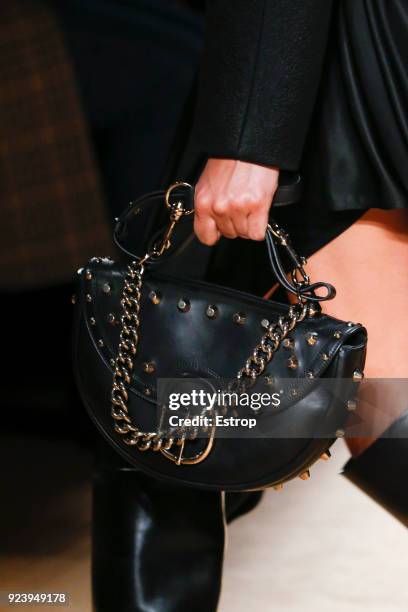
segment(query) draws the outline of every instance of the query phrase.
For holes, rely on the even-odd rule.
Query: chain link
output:
[[[141,452],[150,449],[155,451],[170,450],[174,444],[181,444],[180,440],[172,437],[164,438],[159,432],[143,432],[131,422],[128,412],[128,392],[126,388],[130,386],[139,340],[140,313],[143,278],[145,269],[144,264],[147,260],[147,255],[141,262],[134,261],[129,266],[125,277],[121,303],[123,313],[121,317],[121,330],[118,351],[113,372],[113,382],[111,394],[112,409],[111,414],[115,422],[115,431],[123,436],[123,441],[128,445],[136,446]],[[229,385],[229,390],[235,389],[243,392],[253,386],[258,378],[264,371],[283,341],[299,322],[304,320],[308,313],[308,303],[298,303],[289,307],[288,315],[279,317],[277,322],[271,323],[260,341],[237,374],[236,379]]]
[[[170,245],[170,236],[179,218],[184,214],[190,214],[182,211],[179,202],[172,215],[170,224],[160,248],[156,247],[139,261],[134,261],[128,266],[124,281],[121,303],[122,310],[120,340],[113,370],[113,381],[111,393],[111,414],[114,421],[114,430],[122,436],[125,444],[136,447],[141,451],[149,450],[160,451],[169,458],[174,459],[168,452],[175,444],[184,448],[185,439],[195,439],[196,431],[190,437],[183,433],[181,438],[165,437],[158,432],[144,432],[132,423],[128,410],[128,389],[131,385],[135,359],[138,351],[142,289],[145,264],[149,259],[159,257]],[[307,316],[309,307],[307,301],[299,299],[298,303],[290,306],[287,315],[279,317],[278,321],[269,325],[265,333],[229,386],[229,390],[235,389],[242,392],[254,385],[257,379],[263,372],[290,331]],[[281,244],[286,245],[286,234],[275,223],[273,229],[274,234],[282,240]],[[308,283],[308,279],[304,283]]]
[[[278,321],[269,325],[266,332],[262,337],[259,343],[254,349],[251,355],[246,361],[244,366],[239,371],[237,375],[237,380],[246,380],[243,390],[250,388],[263,373],[266,367],[270,362],[276,352],[279,348],[281,343],[287,336],[289,332],[293,330],[298,323],[304,320],[308,313],[308,304],[300,302],[289,307],[288,315],[279,317]]]

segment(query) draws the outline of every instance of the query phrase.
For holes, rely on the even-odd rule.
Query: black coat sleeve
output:
[[[207,157],[226,157],[293,170],[298,168],[318,86],[329,28],[332,0],[208,0],[206,11],[206,33],[194,125],[195,143],[201,154]]]

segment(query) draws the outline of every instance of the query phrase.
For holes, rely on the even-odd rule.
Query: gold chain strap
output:
[[[265,368],[271,360],[275,352],[279,349],[281,342],[285,339],[289,332],[293,330],[298,323],[304,320],[308,313],[308,304],[300,302],[289,307],[288,315],[279,317],[277,323],[271,323],[266,332],[262,337],[260,342],[254,349],[252,353],[245,363],[244,367],[240,369],[237,375],[237,380],[242,380],[244,377],[250,380],[250,386],[255,383],[258,377],[264,372]]]
[[[121,304],[122,310],[120,339],[114,367],[111,400],[112,405],[111,414],[114,420],[114,430],[123,436],[123,440],[126,444],[135,446],[141,451],[149,450],[160,451],[169,459],[178,463],[198,463],[208,455],[212,445],[214,431],[211,435],[206,450],[193,458],[183,460],[182,455],[186,438],[185,434],[180,438],[171,437],[165,438],[158,432],[143,432],[133,424],[128,414],[128,393],[127,388],[131,383],[131,377],[138,348],[142,289],[145,264],[149,259],[160,257],[170,246],[170,238],[176,224],[183,215],[192,212],[184,209],[181,201],[171,206],[169,197],[172,190],[181,184],[177,182],[168,189],[165,202],[171,209],[171,220],[161,244],[157,245],[139,261],[134,261],[129,265],[125,276]],[[297,304],[290,306],[287,315],[279,317],[278,321],[269,325],[265,333],[231,384],[230,389],[235,385],[242,391],[253,385],[269,363],[287,335],[308,313],[308,304],[300,299]],[[182,448],[178,457],[169,452],[175,443]],[[275,235],[279,236],[280,229],[275,225],[273,229]],[[193,432],[191,439],[196,436]]]

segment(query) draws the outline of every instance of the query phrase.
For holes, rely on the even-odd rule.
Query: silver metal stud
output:
[[[152,393],[151,389],[147,387],[144,388],[144,393],[146,396],[150,396]]]
[[[150,374],[154,373],[156,369],[156,366],[154,362],[144,362],[142,366],[145,373]]]
[[[233,315],[233,319],[234,323],[241,325],[245,324],[246,320],[246,315],[243,313],[236,313]]]
[[[270,324],[269,320],[267,319],[263,319],[261,322],[261,327],[267,330],[269,328]]]
[[[353,373],[353,374],[352,378],[354,382],[360,381],[364,378],[364,374],[360,369],[356,369]]]
[[[149,298],[154,305],[158,305],[159,304],[161,300],[161,294],[155,291],[151,291],[149,294]]]
[[[352,321],[348,321],[347,324],[348,327],[350,327],[354,326],[354,323]]]
[[[314,373],[312,371],[308,371],[306,374],[307,378],[312,379],[314,378]]]
[[[271,376],[268,375],[264,376],[264,381],[266,385],[270,386],[274,384],[274,378]]]
[[[177,307],[179,311],[185,313],[189,311],[190,309],[190,304],[189,300],[181,298],[178,302]]]
[[[117,321],[115,315],[113,313],[109,313],[107,318],[109,323],[112,325],[115,325]]]
[[[342,429],[338,429],[335,433],[335,434],[337,438],[341,438],[345,436],[345,431]]]
[[[287,366],[290,369],[296,369],[298,366],[298,361],[296,357],[296,356],[293,355],[288,359]]]
[[[92,270],[87,269],[85,275],[86,279],[88,280],[92,280],[93,276],[92,272],[90,271]]]
[[[293,349],[294,347],[294,340],[290,338],[285,338],[282,342],[282,346],[286,349]]]
[[[103,292],[106,294],[110,294],[111,292],[111,287],[109,283],[104,283],[102,287]]]
[[[111,358],[110,361],[110,363],[111,367],[115,367],[116,365],[115,359]]]
[[[298,395],[298,390],[296,389],[291,389],[290,394],[293,397],[297,397]]]
[[[358,403],[357,405],[357,400],[353,399],[351,399],[347,401],[347,410],[351,412],[356,410]]]
[[[91,326],[95,326],[96,324],[96,319],[94,317],[90,317],[89,321]]]
[[[338,330],[334,332],[333,336],[337,339],[341,338],[342,334],[343,333],[339,330]]]
[[[316,345],[316,344],[318,340],[318,334],[315,332],[309,332],[306,337],[306,341],[308,344],[308,345],[312,346]]]
[[[92,302],[92,296],[90,294],[86,294],[86,300],[88,303]]]
[[[327,353],[323,353],[322,356],[322,360],[324,361],[328,361],[329,359],[329,355],[328,357]]]
[[[102,348],[104,345],[104,341],[102,339],[98,339],[97,343],[100,348]]]
[[[206,309],[206,316],[210,319],[214,319],[217,317],[218,313],[218,308],[214,305],[208,305]]]
[[[73,294],[71,297],[71,304],[75,305],[77,301],[77,297],[76,294]]]

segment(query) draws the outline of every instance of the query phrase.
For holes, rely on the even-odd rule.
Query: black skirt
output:
[[[406,169],[408,157],[408,0],[339,0],[334,13],[329,45],[314,117],[305,151],[302,173],[305,181],[305,204],[315,219],[314,209],[324,209],[329,211],[406,208],[408,204],[408,173]]]

